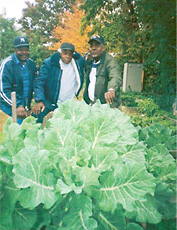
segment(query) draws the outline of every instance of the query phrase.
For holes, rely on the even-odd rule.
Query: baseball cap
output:
[[[92,41],[98,41],[98,42],[103,44],[104,46],[104,39],[101,35],[97,34],[98,35],[92,35],[91,38],[90,38],[88,43],[90,43]]]
[[[63,50],[70,50],[74,52],[75,50],[74,44],[73,46],[71,43],[65,42],[61,44],[60,49]]]
[[[14,47],[16,48],[20,47],[29,46],[29,42],[27,38],[22,36],[17,36],[16,38],[15,36],[14,43]]]

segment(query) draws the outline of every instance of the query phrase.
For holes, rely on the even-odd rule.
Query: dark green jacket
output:
[[[120,87],[122,84],[122,80],[121,75],[120,68],[115,58],[113,57],[105,51],[104,52],[102,58],[101,58],[99,66],[97,68],[96,80],[95,91],[95,102],[98,98],[102,104],[105,104],[106,102],[104,95],[110,88],[114,88],[116,96],[112,105],[110,107],[115,108],[119,106],[121,102],[120,97]],[[93,60],[86,60],[85,63],[86,86],[85,88],[84,95],[84,99],[87,104],[90,104],[91,102],[88,95],[88,88],[90,80],[89,81],[89,76],[92,68],[92,64]]]

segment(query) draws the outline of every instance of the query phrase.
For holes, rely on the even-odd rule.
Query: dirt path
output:
[[[4,125],[8,117],[8,115],[7,115],[0,110],[0,133],[2,133],[3,129],[3,125]]]

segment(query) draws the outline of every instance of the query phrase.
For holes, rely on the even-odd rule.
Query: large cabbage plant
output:
[[[143,230],[142,223],[158,224],[163,218],[173,218],[175,214],[175,202],[174,204],[176,173],[175,161],[164,144],[159,143],[150,147],[145,141],[139,139],[139,130],[132,125],[129,117],[117,109],[112,109],[107,105],[102,105],[98,102],[92,106],[88,106],[82,101],[69,100],[62,104],[54,112],[53,117],[49,120],[44,128],[31,117],[26,118],[21,126],[15,123],[9,118],[4,127],[4,132],[8,136],[0,148],[0,200],[1,208],[0,229],[19,230],[39,229],[53,230]]]

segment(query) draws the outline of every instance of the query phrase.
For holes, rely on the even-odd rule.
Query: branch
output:
[[[165,115],[162,115],[167,119],[173,121],[175,125],[176,124],[177,126],[177,120],[171,118]]]

